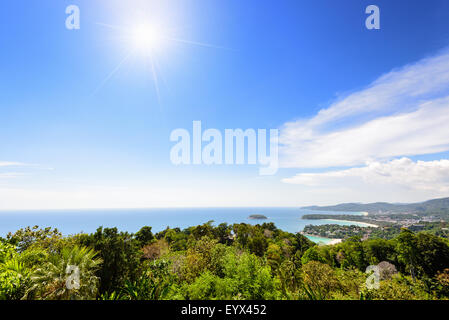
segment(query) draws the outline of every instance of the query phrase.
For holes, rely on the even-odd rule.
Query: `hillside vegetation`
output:
[[[189,299],[206,300],[211,299],[244,300],[285,299],[305,299],[309,300],[334,299],[449,299],[449,245],[448,240],[426,232],[414,233],[409,230],[403,230],[393,239],[373,239],[362,241],[355,236],[333,246],[318,246],[300,234],[287,233],[268,223],[255,226],[243,224],[213,226],[211,222],[183,230],[169,228],[153,235],[151,227],[144,227],[136,233],[121,232],[115,228],[99,228],[95,233],[64,236],[54,229],[26,228],[10,234],[0,241],[0,299],[13,300],[18,299],[67,300],[71,299],[128,300]],[[367,279],[374,275],[365,273],[366,267],[376,265],[379,271],[378,287],[374,288],[367,285]]]

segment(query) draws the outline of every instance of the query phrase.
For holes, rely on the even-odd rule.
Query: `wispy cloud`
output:
[[[24,176],[27,174],[16,172],[9,172],[5,173],[0,173],[0,179],[8,179],[20,177]]]
[[[49,167],[46,168],[39,165],[20,162],[6,161],[0,161],[0,180],[7,180],[20,177],[31,176],[30,169],[33,171],[37,169],[40,170],[54,170]]]
[[[19,162],[12,162],[4,161],[0,161],[0,167],[18,167],[29,166],[31,165],[27,164]]]
[[[323,168],[339,166],[354,166],[364,164],[368,161],[386,160],[396,157],[436,153],[449,150],[449,128],[447,124],[449,119],[449,55],[447,52],[391,72],[382,76],[365,89],[351,94],[319,112],[316,116],[310,119],[302,119],[285,124],[281,129],[280,143],[281,166],[295,168]]]
[[[444,194],[449,192],[449,160],[425,161],[417,161],[415,162],[408,158],[402,158],[384,162],[373,162],[361,167],[317,173],[302,173],[290,178],[282,180],[287,183],[296,184],[312,187],[331,187],[338,188],[343,186],[360,189],[371,190],[374,185],[378,187],[383,185],[386,190],[391,190],[398,187],[404,189],[412,190],[431,191],[437,194]]]

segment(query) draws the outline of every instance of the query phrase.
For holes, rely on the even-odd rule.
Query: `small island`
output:
[[[266,216],[258,214],[252,214],[254,215],[250,215],[249,218],[249,219],[258,220],[264,220],[269,219]]]

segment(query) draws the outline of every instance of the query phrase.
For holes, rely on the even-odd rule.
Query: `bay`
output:
[[[179,208],[147,209],[106,209],[84,210],[47,210],[25,211],[0,211],[0,236],[4,237],[8,233],[29,226],[49,227],[56,228],[66,235],[74,234],[82,232],[91,233],[101,226],[106,227],[117,227],[120,231],[137,232],[142,226],[151,226],[154,233],[161,231],[168,227],[178,227],[182,229],[192,226],[200,225],[209,221],[214,221],[214,225],[225,223],[231,224],[236,223],[261,224],[265,222],[272,222],[280,229],[293,233],[302,231],[306,225],[321,225],[331,223],[324,220],[303,220],[302,216],[306,214],[337,214],[360,215],[362,213],[346,212],[313,211],[300,208]],[[356,222],[340,221],[334,220],[331,224],[348,225],[364,225]],[[267,220],[259,220],[249,219],[249,215],[259,214],[266,216]],[[315,237],[310,237],[311,241],[329,243],[330,239]]]

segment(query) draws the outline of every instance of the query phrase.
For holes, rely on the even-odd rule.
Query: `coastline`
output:
[[[310,240],[319,245],[334,245],[339,243],[343,241],[343,239],[335,239],[322,237],[305,233],[300,232],[302,235],[306,237]],[[314,241],[314,239],[322,239],[326,241]]]
[[[333,219],[320,219],[318,220],[329,221],[337,221],[349,223],[356,225],[358,225],[362,227],[370,227],[377,228],[380,226],[373,224],[364,222],[354,221],[347,220]]]
[[[334,245],[342,242],[342,239],[333,239],[328,243],[325,245]]]

